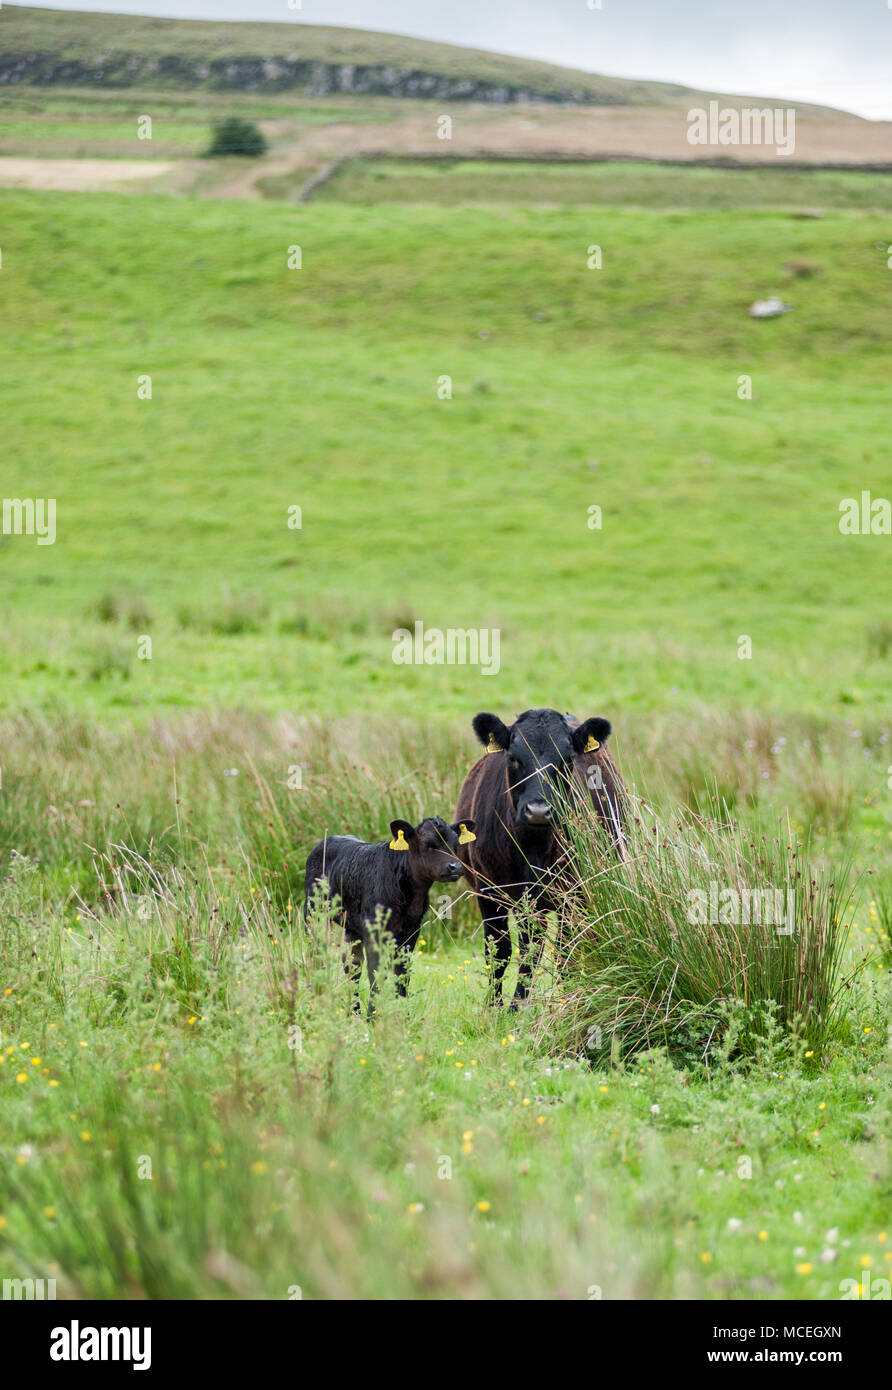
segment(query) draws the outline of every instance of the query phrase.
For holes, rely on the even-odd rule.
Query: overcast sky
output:
[[[772,96],[842,107],[869,117],[892,119],[892,0],[600,0],[602,9],[588,8],[598,0],[300,0],[301,10],[292,10],[286,0],[86,0],[58,0],[51,8],[112,11],[200,19],[249,19],[337,25],[393,32],[542,59],[606,74],[673,81],[717,91]]]

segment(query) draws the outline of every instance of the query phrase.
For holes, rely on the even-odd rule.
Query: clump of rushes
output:
[[[548,1022],[561,1047],[603,1063],[644,1049],[665,1046],[687,1063],[709,1064],[711,1047],[720,1045],[732,1016],[738,1021],[737,1050],[745,1053],[759,1048],[767,1006],[780,1025],[819,1049],[838,1024],[842,999],[854,976],[842,967],[853,896],[850,868],[813,863],[786,823],[768,831],[745,829],[728,815],[710,819],[681,808],[671,820],[659,818],[643,800],[630,796],[625,863],[620,862],[607,834],[579,800],[567,807],[567,855],[561,871],[564,905],[560,936],[560,980]]]

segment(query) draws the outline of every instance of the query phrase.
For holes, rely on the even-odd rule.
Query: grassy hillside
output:
[[[892,554],[888,537],[840,535],[838,504],[845,497],[888,495],[886,356],[889,339],[888,217],[835,212],[818,221],[779,213],[552,211],[224,204],[19,193],[4,196],[2,372],[6,383],[4,495],[56,497],[59,533],[52,548],[20,535],[1,538],[0,579],[8,621],[0,698],[124,710],[230,702],[305,710],[464,710],[471,704],[585,703],[603,690],[615,708],[695,707],[704,698],[848,714],[885,708],[889,679],[887,588]],[[390,633],[417,617],[431,627],[499,627],[502,670],[493,678],[461,667],[395,667]],[[747,305],[774,293],[795,306],[780,320],[754,322]],[[139,634],[153,635],[153,660],[137,660]],[[302,245],[303,269],[288,270],[288,247]],[[303,530],[287,529],[290,505],[302,506]],[[752,636],[752,660],[737,659],[739,635]],[[602,246],[602,270],[587,269],[588,247]],[[752,376],[753,400],[739,399],[739,376]],[[603,529],[589,530],[590,506],[603,508]],[[141,375],[152,376],[152,400],[137,397]],[[452,400],[437,398],[441,377],[452,378]]]
[[[280,90],[303,85],[318,91],[366,90],[409,96],[440,95],[456,99],[509,100],[519,97],[613,104],[687,104],[704,94],[680,85],[602,76],[532,60],[396,35],[300,23],[212,22],[4,7],[0,13],[0,71],[9,82],[130,86],[144,83],[160,88],[202,85],[235,90],[244,87]]]

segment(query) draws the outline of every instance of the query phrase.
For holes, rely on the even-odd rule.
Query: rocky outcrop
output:
[[[139,85],[157,88],[202,88],[215,91],[281,92],[300,91],[311,97],[341,94],[378,95],[446,101],[475,101],[500,104],[543,102],[555,104],[625,104],[614,94],[600,96],[570,89],[559,92],[447,76],[433,72],[380,65],[332,64],[288,58],[251,57],[198,61],[175,54],[158,57],[114,52],[100,53],[88,60],[65,60],[52,53],[17,53],[0,52],[0,85],[83,86],[113,89]]]

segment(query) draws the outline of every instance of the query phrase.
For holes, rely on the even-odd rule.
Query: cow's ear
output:
[[[600,717],[593,717],[586,720],[571,732],[571,738],[574,749],[577,754],[596,751],[598,747],[606,741],[611,731],[611,726],[608,720]]]
[[[452,826],[453,831],[458,835],[458,844],[466,844],[472,842],[477,839],[474,833],[475,827],[475,822],[472,818],[462,822],[456,823]]]
[[[400,850],[404,851],[409,849],[409,843],[416,834],[416,829],[408,821],[396,819],[390,823],[393,838],[388,846],[392,850]]]
[[[475,733],[488,752],[506,751],[510,741],[510,731],[499,717],[491,713],[481,712],[476,715],[472,722]]]

